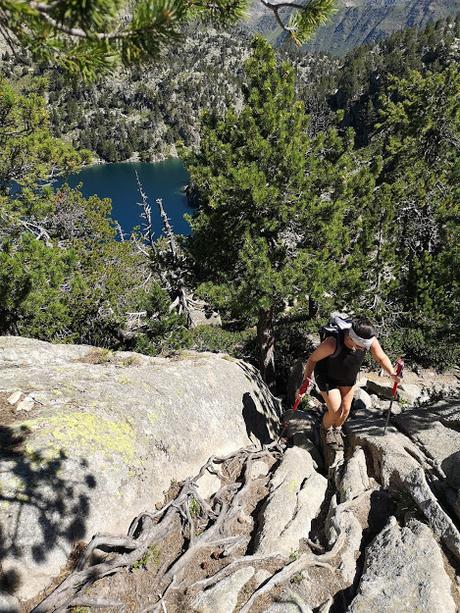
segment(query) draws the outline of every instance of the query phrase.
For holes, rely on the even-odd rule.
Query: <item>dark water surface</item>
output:
[[[162,227],[160,215],[155,200],[160,197],[176,234],[190,234],[190,227],[183,217],[184,213],[194,212],[188,205],[183,189],[188,182],[188,176],[182,161],[175,159],[171,159],[156,163],[120,163],[96,165],[83,169],[80,173],[70,176],[67,181],[73,188],[83,182],[81,190],[86,197],[95,194],[101,197],[109,197],[112,201],[112,215],[114,219],[118,220],[124,232],[129,234],[133,228],[141,223],[140,214],[142,210],[137,203],[141,201],[136,182],[135,171],[137,170],[144,190],[152,209],[152,217],[155,236],[159,237],[162,233]]]

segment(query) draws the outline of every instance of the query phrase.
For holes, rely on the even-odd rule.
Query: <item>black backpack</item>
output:
[[[336,340],[336,349],[333,354],[328,357],[333,358],[337,357],[341,350],[343,343],[343,334],[345,330],[350,329],[352,325],[352,318],[346,314],[338,312],[332,312],[328,323],[320,328],[319,331],[320,342],[322,342],[328,337],[333,336]]]

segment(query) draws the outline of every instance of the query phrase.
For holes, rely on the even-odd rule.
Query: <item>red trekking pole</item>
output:
[[[312,381],[309,377],[301,386],[299,390],[299,394],[297,400],[296,398],[292,411],[296,411],[304,395],[307,393]]]
[[[390,421],[392,405],[397,396],[397,392],[398,382],[394,382],[392,390],[392,399],[391,399],[387,414],[386,423],[384,429],[384,434],[385,434]],[[395,374],[401,378],[404,367],[404,362],[401,357],[397,359],[395,366]]]
[[[311,379],[307,379],[301,386],[299,390],[299,395],[297,399],[295,401],[292,410],[294,412],[296,411],[303,397],[307,392],[312,382],[312,380]],[[280,437],[283,436],[288,424],[285,420],[282,425],[282,428],[280,433]]]

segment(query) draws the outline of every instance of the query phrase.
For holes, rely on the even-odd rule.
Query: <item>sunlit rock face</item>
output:
[[[44,588],[65,565],[69,555],[79,541],[87,541],[97,532],[125,534],[133,517],[144,510],[153,509],[173,479],[180,480],[191,475],[213,454],[222,455],[253,442],[268,443],[279,420],[279,406],[251,366],[225,355],[187,352],[173,359],[153,358],[131,353],[114,353],[85,346],[58,345],[16,337],[1,337],[0,342],[0,520],[1,529],[0,564],[12,591],[22,599],[29,598]]]

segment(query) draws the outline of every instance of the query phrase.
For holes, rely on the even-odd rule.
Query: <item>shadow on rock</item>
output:
[[[450,486],[460,491],[460,450],[446,457],[441,463],[441,467],[446,476],[447,481]]]
[[[0,587],[11,592],[20,588],[21,579],[15,568],[22,570],[29,565],[45,563],[50,551],[68,542],[70,551],[72,544],[86,536],[85,518],[89,515],[89,490],[96,488],[96,480],[89,470],[85,459],[68,458],[62,450],[46,450],[42,452],[32,450],[26,445],[30,430],[23,425],[19,427],[0,426],[0,570]]]
[[[446,427],[456,431],[460,431],[460,400],[457,396],[443,400],[406,409],[399,414],[392,414],[388,432],[394,432],[395,426],[401,431],[415,435],[420,431],[432,429],[434,422],[439,422]],[[387,415],[386,411],[377,411],[373,409],[367,409],[359,402],[355,402],[349,424],[353,430],[357,429],[362,433],[379,437],[385,437],[384,429]]]
[[[263,380],[259,372],[253,367],[239,360],[238,365],[243,371],[246,377],[251,383],[257,385],[253,392],[254,398],[248,393],[244,394],[250,398],[253,406],[249,408],[249,411],[255,410],[260,417],[261,415],[256,406],[255,399],[260,403],[265,416],[264,420],[265,426],[269,434],[269,443],[276,434],[277,434],[280,428],[280,421],[282,413],[282,408],[280,400],[273,396]],[[246,420],[244,410],[245,400],[243,396],[243,416]]]
[[[247,434],[250,439],[253,436],[258,439],[261,445],[269,444],[272,440],[267,425],[267,418],[257,410],[256,405],[250,393],[246,392],[243,396],[243,405],[242,414],[245,424]]]

